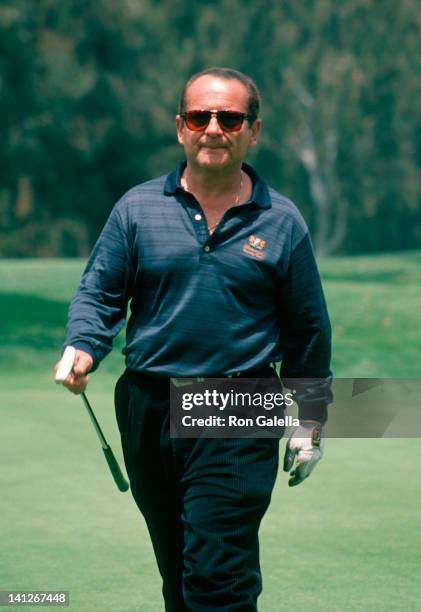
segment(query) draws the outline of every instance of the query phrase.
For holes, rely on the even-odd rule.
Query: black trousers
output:
[[[127,371],[118,380],[115,391],[116,416],[121,435],[124,458],[133,496],[147,524],[163,584],[163,592],[166,612],[209,612],[213,611],[234,612],[256,612],[257,599],[262,589],[259,556],[258,532],[261,520],[269,504],[278,468],[278,439],[271,438],[251,439],[187,439],[169,438],[169,379],[135,375]]]

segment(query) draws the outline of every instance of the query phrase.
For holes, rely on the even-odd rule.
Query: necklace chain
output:
[[[243,183],[243,171],[241,170],[240,186],[236,195],[235,204],[233,205],[237,205],[239,204],[240,196],[242,191]],[[208,229],[209,233],[212,233],[216,228],[219,223],[220,219],[217,222],[211,225],[208,224]],[[190,191],[189,188],[186,176],[184,175],[183,179],[185,184],[186,191]]]

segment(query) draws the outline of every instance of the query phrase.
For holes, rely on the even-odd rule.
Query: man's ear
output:
[[[251,127],[250,126],[251,134],[249,144],[250,147],[256,146],[261,127],[262,121],[259,117],[253,123]]]
[[[179,144],[183,145],[184,143],[184,122],[183,118],[179,115],[177,115],[176,118],[176,123],[177,137]]]

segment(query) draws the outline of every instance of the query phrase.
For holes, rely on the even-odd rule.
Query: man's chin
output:
[[[196,159],[197,164],[202,167],[213,168],[222,168],[229,165],[231,161],[226,149],[221,148],[219,149],[212,149],[204,148],[200,150],[200,151]]]

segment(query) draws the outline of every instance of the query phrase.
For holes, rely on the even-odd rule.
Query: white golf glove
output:
[[[310,475],[316,465],[322,457],[324,444],[322,424],[316,421],[303,420],[300,425],[292,433],[287,443],[284,458],[284,464],[283,468],[285,472],[290,472],[289,486],[295,486],[299,484]],[[295,467],[293,468],[295,461]]]

